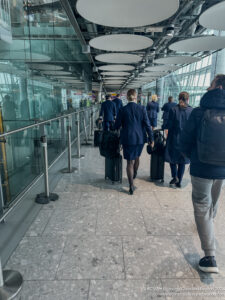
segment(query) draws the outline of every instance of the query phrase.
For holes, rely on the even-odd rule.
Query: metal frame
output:
[[[43,125],[45,125],[57,120],[71,119],[72,116],[80,116],[80,114],[89,111],[95,113],[99,110],[99,105],[95,105],[87,108],[86,109],[82,109],[57,117],[43,121],[27,126],[7,132],[3,134],[0,134],[0,141],[6,139],[4,138],[10,136],[16,133],[21,132],[32,128],[36,128],[40,127],[40,130],[43,129]],[[4,222],[6,217],[7,217],[14,208],[22,201],[22,197],[19,195],[4,212],[4,209],[2,208],[3,213],[0,217],[0,222]],[[70,148],[73,143],[77,140],[79,141],[80,139],[80,135],[84,132],[79,130],[79,135],[77,131],[78,136],[72,142],[66,146],[68,146],[59,156],[60,158],[63,153],[70,150],[67,148]],[[77,149],[79,155],[80,153],[80,143],[77,143]],[[42,174],[41,174],[36,178],[35,178],[34,182],[43,176],[44,171]],[[89,126],[93,126],[90,124],[85,126],[86,131]],[[33,182],[28,186],[29,189]],[[0,186],[1,188],[2,184],[0,181]],[[50,166],[55,162],[51,162],[53,163],[48,167],[52,167]],[[70,154],[70,159],[71,157],[71,152]],[[58,158],[57,156],[56,161]]]

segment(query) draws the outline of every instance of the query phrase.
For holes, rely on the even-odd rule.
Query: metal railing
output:
[[[1,134],[0,135],[0,143],[7,143],[7,137],[10,137],[16,133],[23,132],[34,128],[38,130],[40,136],[39,140],[42,150],[43,148],[42,163],[42,172],[12,201],[8,205],[4,200],[3,185],[0,177],[0,222],[4,222],[6,218],[9,214],[22,200],[22,196],[38,179],[44,175],[45,181],[45,189],[44,193],[37,195],[36,202],[44,204],[55,199],[51,199],[51,193],[49,192],[48,173],[49,168],[51,167],[58,158],[66,152],[68,153],[68,167],[62,171],[69,173],[73,172],[74,170],[71,163],[72,151],[71,147],[76,141],[76,155],[72,157],[82,158],[80,149],[81,145],[81,136],[84,135],[84,140],[87,142],[93,133],[94,127],[94,121],[99,110],[99,105],[93,105],[93,106],[75,111],[43,121],[20,128]],[[61,135],[64,135],[64,129],[63,127],[66,119],[67,127],[67,145],[48,167],[48,146],[47,142],[48,138],[48,134],[45,126],[50,125],[55,121],[61,121],[62,126]],[[46,199],[42,202],[37,201],[38,197],[40,198],[42,195]],[[71,132],[75,133],[73,138],[71,138]]]

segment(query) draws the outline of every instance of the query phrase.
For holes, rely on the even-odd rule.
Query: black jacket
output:
[[[206,109],[225,109],[225,90],[217,89],[213,89],[215,90],[208,91],[202,98],[200,102],[200,107],[195,108],[192,112],[189,119],[186,124],[181,134],[180,144],[180,148],[181,152],[185,154],[191,161],[190,169],[190,173],[192,176],[209,179],[225,179],[225,167],[210,165],[212,164],[206,164],[199,161],[197,151],[197,136],[198,138],[200,124]]]

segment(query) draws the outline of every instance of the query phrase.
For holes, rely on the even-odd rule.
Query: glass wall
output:
[[[81,45],[59,1],[51,0],[9,0],[7,4],[7,13],[0,13],[0,17],[7,14],[7,31],[8,37],[0,40],[0,133],[6,132],[29,125],[41,120],[46,120],[86,105],[90,99],[92,70],[90,62],[87,55],[83,54]],[[10,203],[42,170],[41,165],[40,132],[37,128],[20,133],[16,133],[6,139],[5,143],[1,143],[1,175],[6,203]],[[49,155],[49,163],[53,161],[65,148],[66,125],[59,120],[45,126],[44,133],[48,135]],[[0,20],[0,26],[6,24],[6,20]],[[4,28],[0,28],[1,35]]]
[[[182,91],[187,91],[190,95],[190,105],[194,107],[198,106],[201,98],[206,91],[216,74],[225,74],[225,50],[221,50],[205,57],[201,60],[195,63],[190,64],[183,67],[163,77],[156,81],[146,85],[142,87],[142,92],[145,96],[143,101],[149,97],[149,95],[156,93],[159,96],[160,104],[161,105],[166,102],[169,96],[173,96],[175,100],[178,98],[178,94]]]

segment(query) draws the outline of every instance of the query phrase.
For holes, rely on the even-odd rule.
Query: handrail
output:
[[[38,122],[34,124],[26,126],[16,129],[12,130],[2,134],[0,134],[0,138],[1,138],[12,135],[12,134],[20,132],[33,128],[38,127],[45,124],[58,120],[62,119],[67,118],[72,115],[87,111],[96,106],[89,106],[91,107],[86,107],[86,109],[84,109],[78,110],[68,114],[60,115],[62,116],[52,118],[44,121]]]
[[[93,105],[95,106],[86,107],[86,108],[71,112],[72,113],[62,115],[62,116],[57,117],[43,121],[27,126],[17,129],[13,130],[3,134],[0,134],[0,138],[7,136],[9,136],[15,133],[23,131],[31,128],[38,127],[41,125],[49,123],[53,121],[62,119],[67,118],[68,118],[73,115],[80,115],[80,113],[85,112],[91,110],[94,112],[98,111],[99,105]],[[5,221],[5,219],[18,204],[22,201],[22,197],[20,196],[19,196],[15,199],[15,203],[14,200],[7,209],[5,212],[3,209],[3,213],[0,217],[0,223]],[[32,185],[43,176],[43,171],[32,183]],[[56,160],[62,156],[65,152],[67,150],[64,150],[56,159]],[[0,192],[2,188],[1,183],[1,179],[0,181]],[[31,187],[31,186],[30,184],[28,187],[28,191]],[[48,167],[51,167],[54,163],[53,161],[52,164]],[[74,142],[76,141],[78,137],[73,141]],[[91,126],[91,124],[88,125]]]

